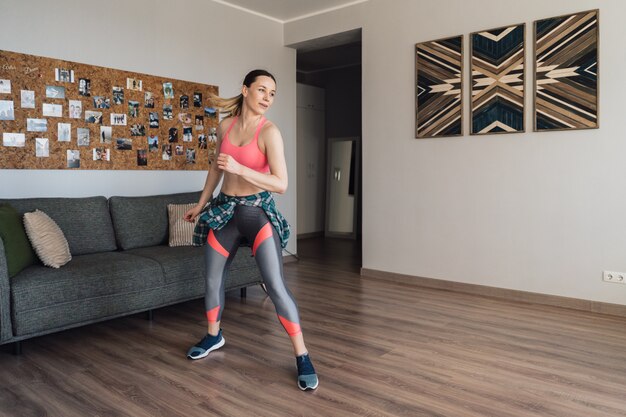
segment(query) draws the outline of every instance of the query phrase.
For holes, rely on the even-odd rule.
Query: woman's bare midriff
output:
[[[220,191],[225,194],[231,196],[244,196],[256,194],[264,191],[266,191],[262,189],[252,185],[239,176],[224,172],[223,183]]]

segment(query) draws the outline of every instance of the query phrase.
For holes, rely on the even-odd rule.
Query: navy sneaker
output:
[[[297,357],[296,358],[298,373],[298,387],[304,391],[317,389],[319,381],[314,368],[309,357],[308,353]]]
[[[187,358],[193,360],[200,359],[205,357],[212,351],[216,350],[220,348],[225,345],[225,340],[222,334],[221,329],[216,337],[208,334],[199,342],[195,345],[191,347],[187,353]]]

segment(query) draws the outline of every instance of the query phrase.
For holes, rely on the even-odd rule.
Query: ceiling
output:
[[[233,7],[266,17],[279,22],[283,23],[338,9],[366,1],[368,0],[213,0],[219,3]]]
[[[297,72],[302,73],[312,73],[361,65],[361,29],[355,29],[289,45],[285,45],[297,50]],[[368,0],[212,0],[218,3],[279,22],[284,23],[364,2]]]

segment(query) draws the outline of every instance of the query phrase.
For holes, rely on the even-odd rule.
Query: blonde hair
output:
[[[214,94],[210,94],[209,97],[214,106],[220,114],[226,114],[232,116],[236,116],[240,115],[243,102],[243,94],[240,94],[234,97],[230,98],[223,98],[218,96]]]
[[[240,116],[243,105],[243,94],[240,94],[234,97],[228,98],[223,98],[214,94],[208,96],[218,110],[220,114],[224,114],[232,116]],[[272,74],[265,70],[257,69],[249,72],[245,77],[242,85],[244,85],[249,88],[256,79],[260,76],[266,76],[271,78],[276,84],[276,79]]]

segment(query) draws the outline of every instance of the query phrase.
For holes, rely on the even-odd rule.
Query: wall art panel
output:
[[[420,43],[416,44],[416,138],[431,138],[462,135],[462,110],[463,36],[457,36],[444,39]]]
[[[534,131],[541,131],[597,128],[599,126],[598,113],[598,50],[599,10],[591,11],[534,21],[535,51],[534,94]]]
[[[481,134],[524,132],[524,94],[525,24],[519,24],[490,30],[472,33],[470,37],[471,49],[471,107],[470,130],[472,135]]]

